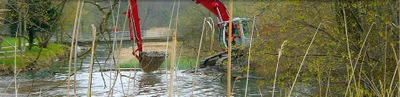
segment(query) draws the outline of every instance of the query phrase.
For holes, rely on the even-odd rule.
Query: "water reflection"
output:
[[[144,73],[146,74],[142,75],[141,79],[139,81],[139,88],[152,87],[156,86],[154,85],[161,82],[161,78],[152,73]]]

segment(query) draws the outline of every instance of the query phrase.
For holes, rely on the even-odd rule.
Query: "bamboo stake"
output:
[[[92,41],[91,56],[90,67],[89,72],[89,76],[88,87],[87,96],[90,97],[91,97],[91,89],[92,79],[92,75],[94,60],[94,56],[95,56],[94,54],[95,48],[96,32],[96,28],[92,23]]]
[[[350,65],[352,68],[353,66],[352,57],[351,56],[351,52],[349,46],[348,32],[347,28],[347,24],[346,13],[344,8],[342,8],[343,13],[344,15],[343,14],[344,18],[345,27],[346,39],[347,49]],[[345,96],[347,96],[348,89],[346,89]],[[352,78],[348,79],[351,80],[351,79]],[[350,75],[350,72],[349,73]]]
[[[251,46],[253,39],[255,25],[255,21],[256,17],[254,15],[253,22],[252,31],[251,35],[249,48],[248,53],[249,51],[248,56],[247,71],[246,84],[245,93],[245,97],[247,97],[248,84],[249,78],[250,63],[251,56],[251,52],[252,44]],[[287,40],[285,40],[281,47],[281,51],[283,48],[283,46],[286,41]],[[279,57],[278,55],[278,63],[279,61],[280,55]],[[275,85],[273,88],[275,89]]]
[[[376,24],[375,22],[372,24],[371,25],[369,31],[368,31],[366,36],[365,37],[363,41],[363,43],[357,56],[356,60],[354,64],[354,67],[351,68],[351,72],[349,76],[350,76],[349,79],[348,83],[347,81],[347,86],[346,91],[345,94],[346,92],[345,96],[347,96],[347,93],[350,89],[350,85],[352,81],[353,76],[354,78],[354,73],[358,63],[357,59],[358,61],[360,57],[365,45],[367,40],[372,28],[372,26]],[[356,81],[355,78],[354,81]]]
[[[17,77],[17,68],[16,63],[17,65],[16,60],[16,54],[17,46],[16,48],[17,43],[15,40],[14,45],[14,51],[15,49],[14,54],[14,82],[15,86],[14,84],[15,88],[14,86],[15,90],[15,97],[18,97],[18,89],[16,77]],[[15,37],[18,38],[18,35],[17,37],[18,34],[15,34]],[[18,26],[21,27],[21,25]],[[15,32],[18,33],[18,32],[19,31]]]
[[[196,63],[195,67],[195,71],[193,75],[193,79],[191,80],[193,80],[192,87],[191,96],[195,96],[193,94],[194,88],[196,84],[195,85],[196,81],[196,78],[198,66],[200,55],[200,53],[202,46],[203,37],[205,28],[206,18],[204,18],[202,30],[201,36],[200,37],[199,46],[197,54]]]
[[[309,51],[310,50],[316,36],[319,30],[321,25],[323,24],[321,23],[320,23],[317,29],[316,30],[316,31],[308,47],[302,60],[298,71],[295,78],[290,90],[288,96],[290,96],[293,90],[298,77],[301,70],[304,64],[304,62],[306,58]]]
[[[75,18],[73,31],[71,43],[70,53],[69,60],[68,70],[67,89],[67,97],[69,97],[70,85],[70,81],[71,71],[72,61],[74,46],[75,37],[77,25],[79,13],[80,10],[79,9],[82,2],[80,1],[82,0],[78,0],[76,11],[76,13]]]
[[[175,6],[176,0],[174,0],[174,1],[171,14],[170,18],[170,22],[168,28],[171,32],[171,26],[174,13]],[[165,55],[166,54],[165,56],[165,60],[167,60],[167,55],[169,47],[169,34],[171,33],[168,33],[167,38],[166,49],[165,53],[166,51]],[[167,71],[168,69],[168,64],[166,61],[166,66],[165,67]],[[166,76],[168,72],[165,72]],[[168,79],[167,75],[166,78],[167,79]]]
[[[276,63],[275,75],[274,80],[272,93],[272,97],[274,97],[276,87],[276,83],[278,71],[280,59],[282,55],[284,46],[287,41],[288,40],[286,40],[282,43],[281,48],[279,51],[277,65]]]
[[[227,97],[230,97],[231,95],[231,65],[232,57],[231,59],[232,51],[231,53],[232,49],[232,41],[234,40],[231,40],[232,34],[232,29],[233,25],[232,24],[233,8],[233,0],[230,0],[230,11],[229,26],[228,31],[229,29],[228,36],[229,36],[228,39],[228,59],[227,74]],[[223,31],[222,33],[224,33]]]
[[[168,94],[169,97],[170,97],[174,96],[172,95],[173,91],[173,81],[174,71],[175,59],[176,53],[177,37],[176,39],[178,28],[178,24],[179,12],[180,4],[180,0],[178,0],[178,5],[177,9],[176,22],[175,29],[176,29],[173,34],[173,51],[171,55],[172,55],[171,57],[170,72],[170,82]]]
[[[74,46],[75,44],[74,49],[74,95],[75,97],[77,96],[76,93],[76,75],[77,71],[76,67],[77,61],[77,48],[79,39],[80,23],[82,11],[79,12],[78,21],[76,33],[76,40]],[[81,3],[80,10],[84,9],[83,8],[84,3]],[[84,0],[81,1],[84,2]]]

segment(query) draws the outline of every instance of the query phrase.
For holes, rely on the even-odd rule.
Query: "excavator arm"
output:
[[[131,53],[138,59],[140,59],[139,55],[137,54],[142,52],[142,40],[140,26],[140,20],[138,12],[138,9],[137,0],[130,0],[129,3],[130,6],[129,7],[128,12],[124,12],[124,14],[128,14],[129,27],[130,33],[130,40],[135,40],[136,44],[138,48]]]
[[[142,52],[142,40],[140,26],[140,20],[138,11],[138,7],[137,0],[130,0],[129,3],[130,4],[129,7],[128,12],[124,12],[124,14],[128,14],[130,35],[130,40],[135,40],[137,47],[138,48],[131,53],[138,59],[140,59],[139,55],[137,54]],[[219,18],[218,19],[219,23],[217,25],[219,28],[224,29],[228,22],[230,17],[229,14],[229,12],[225,6],[221,1],[217,0],[193,0],[196,4],[200,4],[202,5],[209,10],[215,15]],[[221,26],[222,24],[222,28]]]
[[[196,4],[200,4],[202,5],[210,11],[219,18],[218,19],[219,22],[217,26],[220,27],[219,23],[220,24],[225,23],[229,21],[230,15],[229,17],[229,12],[225,6],[221,1],[217,0],[193,0]]]
[[[229,16],[229,12],[225,5],[219,0],[191,0],[193,1],[197,4],[201,4],[202,5],[210,11],[215,15],[217,16],[218,22],[217,27],[219,27],[221,32],[220,37],[221,44],[226,48],[227,48],[227,41],[229,40],[231,41],[235,39],[236,37],[237,36],[233,36],[229,38],[228,37],[227,30],[229,22],[229,20],[231,16]],[[233,26],[231,29],[233,30],[231,31],[235,31],[238,27]],[[235,25],[234,23],[231,24]]]
[[[138,11],[138,7],[137,0],[129,0],[129,8],[127,12],[124,12],[124,14],[127,14],[129,20],[130,40],[135,40],[137,47],[138,48],[131,53],[134,55],[138,60],[139,58],[139,63],[144,72],[151,72],[159,68],[162,63],[165,59],[166,54],[163,52],[142,52],[142,39],[140,27],[140,20]],[[225,6],[221,1],[217,0],[191,0],[193,1],[197,4],[201,4],[202,5],[209,10],[215,15],[216,15],[218,19],[218,23],[217,25],[221,30],[221,42],[225,45],[223,46],[227,47],[227,41],[231,41],[235,40],[236,36],[227,38],[227,26],[229,22],[230,16],[229,17],[229,12]],[[200,63],[205,64],[211,63],[210,62],[215,65],[215,59],[220,60],[224,60],[223,56],[226,52],[222,52],[211,56],[207,58],[206,58]],[[243,32],[241,21],[244,19],[238,18],[236,20],[240,21],[238,26],[233,26],[231,29],[234,31]],[[239,39],[243,39],[245,38],[241,38]],[[235,19],[232,20],[235,21]]]

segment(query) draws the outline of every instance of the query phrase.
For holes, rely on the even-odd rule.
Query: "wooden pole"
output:
[[[14,86],[15,90],[15,97],[18,97],[18,88],[17,79],[16,78],[18,74],[16,73],[18,73],[17,70],[17,63],[16,59],[17,61],[16,56],[17,46],[16,48],[17,42],[14,42],[14,47],[13,45],[14,49],[14,84],[15,88]],[[20,31],[17,31],[15,35],[16,38],[18,38],[18,32]],[[21,28],[21,25],[19,25],[19,28]],[[7,53],[6,54],[7,56]]]
[[[174,0],[173,6],[171,10],[172,12],[171,13],[170,22],[168,28],[169,31],[171,31],[171,27],[174,13],[175,6],[176,4],[176,0]],[[165,58],[165,60],[167,60],[167,57],[169,56],[167,56],[169,48],[169,40],[170,34],[168,31],[167,35],[166,48],[165,53],[166,51],[165,55],[166,53]],[[166,71],[168,70],[168,65],[169,65],[166,61],[165,67]],[[167,72],[165,72],[166,76],[168,72]],[[167,79],[168,79],[167,75],[166,78]]]
[[[68,71],[67,88],[67,97],[69,97],[70,85],[71,68],[72,66],[72,60],[74,48],[74,44],[76,33],[76,29],[78,25],[77,25],[80,8],[81,0],[78,0],[76,11],[76,15],[75,18],[73,31],[71,43],[70,53],[69,56],[70,54],[69,59]]]
[[[90,97],[91,97],[91,88],[92,78],[92,74],[94,62],[94,53],[95,49],[96,33],[96,29],[94,25],[92,23],[92,40],[91,55],[91,59],[90,63],[89,76],[88,87],[87,96]]]
[[[180,4],[180,0],[178,2],[178,4],[177,11],[175,27],[176,30],[174,31],[172,39],[173,39],[173,48],[172,48],[173,50],[171,56],[170,71],[170,83],[169,87],[168,96],[170,97],[174,96],[172,95],[173,91],[173,81],[174,71],[175,59],[176,53],[177,37],[176,39],[178,28],[178,20],[179,12]]]
[[[233,0],[230,0],[230,4],[229,2],[230,8],[230,14],[229,25],[228,32],[229,30],[228,34],[229,38],[228,36],[228,59],[227,74],[227,97],[230,97],[231,93],[231,65],[232,57],[231,59],[232,52],[231,54],[232,48],[232,41],[234,40],[231,40],[232,34],[232,29],[233,25],[232,24],[233,8]]]
[[[79,38],[80,34],[79,36],[80,27],[80,23],[82,11],[84,3],[81,3],[80,9],[78,17],[78,21],[76,33],[75,38],[76,36],[75,40],[76,39],[74,46],[74,95],[75,97],[77,96],[76,93],[76,79],[77,67],[76,69],[77,63],[77,49]]]

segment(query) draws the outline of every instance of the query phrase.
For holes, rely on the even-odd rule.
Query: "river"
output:
[[[113,61],[110,59],[106,61],[107,57],[106,48],[103,44],[98,46],[96,52],[100,65],[94,65],[92,88],[92,96],[107,96],[111,95],[116,97],[127,96],[149,97],[160,96],[168,96],[168,90],[170,79],[170,72],[165,70],[160,70],[150,74],[138,70],[130,71],[121,71],[117,78],[116,71],[105,71],[101,72],[99,68],[112,68]],[[90,60],[90,55],[87,58],[83,60],[83,64],[82,69],[77,72],[75,81],[73,80],[75,76],[71,76],[71,87],[70,91],[67,91],[67,81],[65,81],[68,74],[64,72],[55,73],[48,77],[40,78],[33,80],[26,77],[17,77],[18,93],[19,96],[25,96],[29,94],[36,96],[66,96],[67,94],[74,95],[74,82],[76,82],[76,96],[86,96],[88,89],[89,70]],[[184,73],[183,70],[178,70],[174,73],[173,96],[179,96],[186,97],[192,95],[192,88],[194,96],[199,97],[222,96],[226,96],[226,80],[221,80],[219,76],[196,75],[196,86],[192,85],[194,78],[192,73]],[[0,97],[14,96],[14,83],[13,76],[1,76],[0,85]],[[270,88],[260,88],[255,85],[255,80],[250,80],[248,92],[249,92],[248,96],[254,96],[259,97],[268,95],[272,89]],[[233,95],[239,97],[244,96],[245,86],[246,79],[231,83],[234,84]],[[62,70],[67,70],[66,68],[66,62]],[[115,81],[115,86],[111,89],[111,88]],[[33,89],[30,89],[31,85]]]

